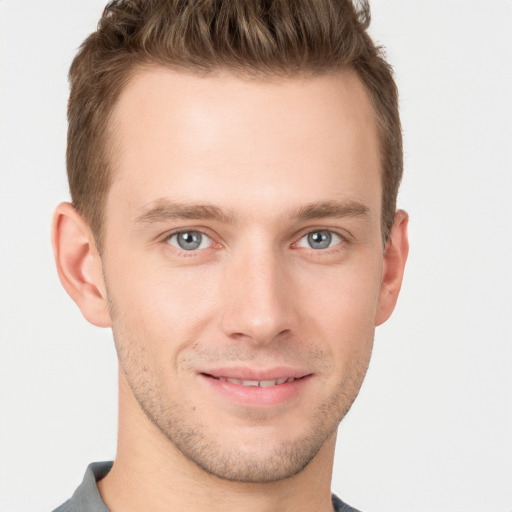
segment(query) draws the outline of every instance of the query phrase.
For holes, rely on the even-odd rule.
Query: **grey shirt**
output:
[[[102,499],[97,487],[97,482],[105,476],[111,469],[113,462],[98,462],[90,464],[87,469],[82,482],[71,498],[53,512],[110,512]],[[361,512],[344,503],[333,494],[332,499],[335,512]]]

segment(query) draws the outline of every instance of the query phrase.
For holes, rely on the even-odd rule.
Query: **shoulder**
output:
[[[363,512],[359,510],[352,507],[345,503],[335,495],[333,493],[332,497],[332,501],[335,512]]]
[[[77,512],[77,510],[71,499],[70,499],[55,509],[53,512]]]
[[[100,462],[90,464],[85,473],[83,480],[70,499],[58,507],[52,512],[109,512],[99,493],[97,486],[97,482],[109,472],[112,466],[112,461]]]

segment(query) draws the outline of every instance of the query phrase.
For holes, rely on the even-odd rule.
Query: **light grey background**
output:
[[[343,499],[368,512],[512,512],[512,333],[512,0],[460,1],[374,0],[372,35],[387,47],[400,90],[405,143],[406,172],[399,204],[410,212],[411,253],[402,295],[393,318],[378,330],[371,368],[358,400],[341,426],[332,487]],[[0,193],[0,511],[48,511],[70,496],[90,461],[111,459],[115,452],[116,422],[116,360],[110,332],[89,326],[61,288],[54,269],[49,238],[49,226],[54,205],[68,198],[64,164],[66,120],[67,70],[78,45],[93,30],[103,7],[103,0],[0,0],[0,146],[1,170]]]

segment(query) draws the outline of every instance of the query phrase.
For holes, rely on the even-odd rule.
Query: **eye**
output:
[[[297,244],[298,247],[303,247],[316,250],[321,250],[330,248],[335,246],[342,242],[342,237],[336,233],[328,230],[317,230],[309,233],[302,237]]]
[[[199,231],[184,231],[175,233],[167,238],[167,242],[171,245],[181,250],[190,251],[205,249],[211,246],[212,240],[205,234]]]

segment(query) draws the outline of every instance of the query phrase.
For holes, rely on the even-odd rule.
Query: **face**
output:
[[[383,263],[383,251],[380,224],[381,191],[379,150],[373,111],[362,85],[352,73],[303,79],[247,80],[221,73],[205,78],[159,69],[141,71],[124,90],[111,120],[118,150],[114,156],[114,180],[106,203],[105,240],[102,262],[109,309],[122,375],[138,405],[169,442],[198,466],[224,479],[251,482],[279,480],[301,471],[334,435],[336,428],[356,397],[368,365],[379,308]]]

